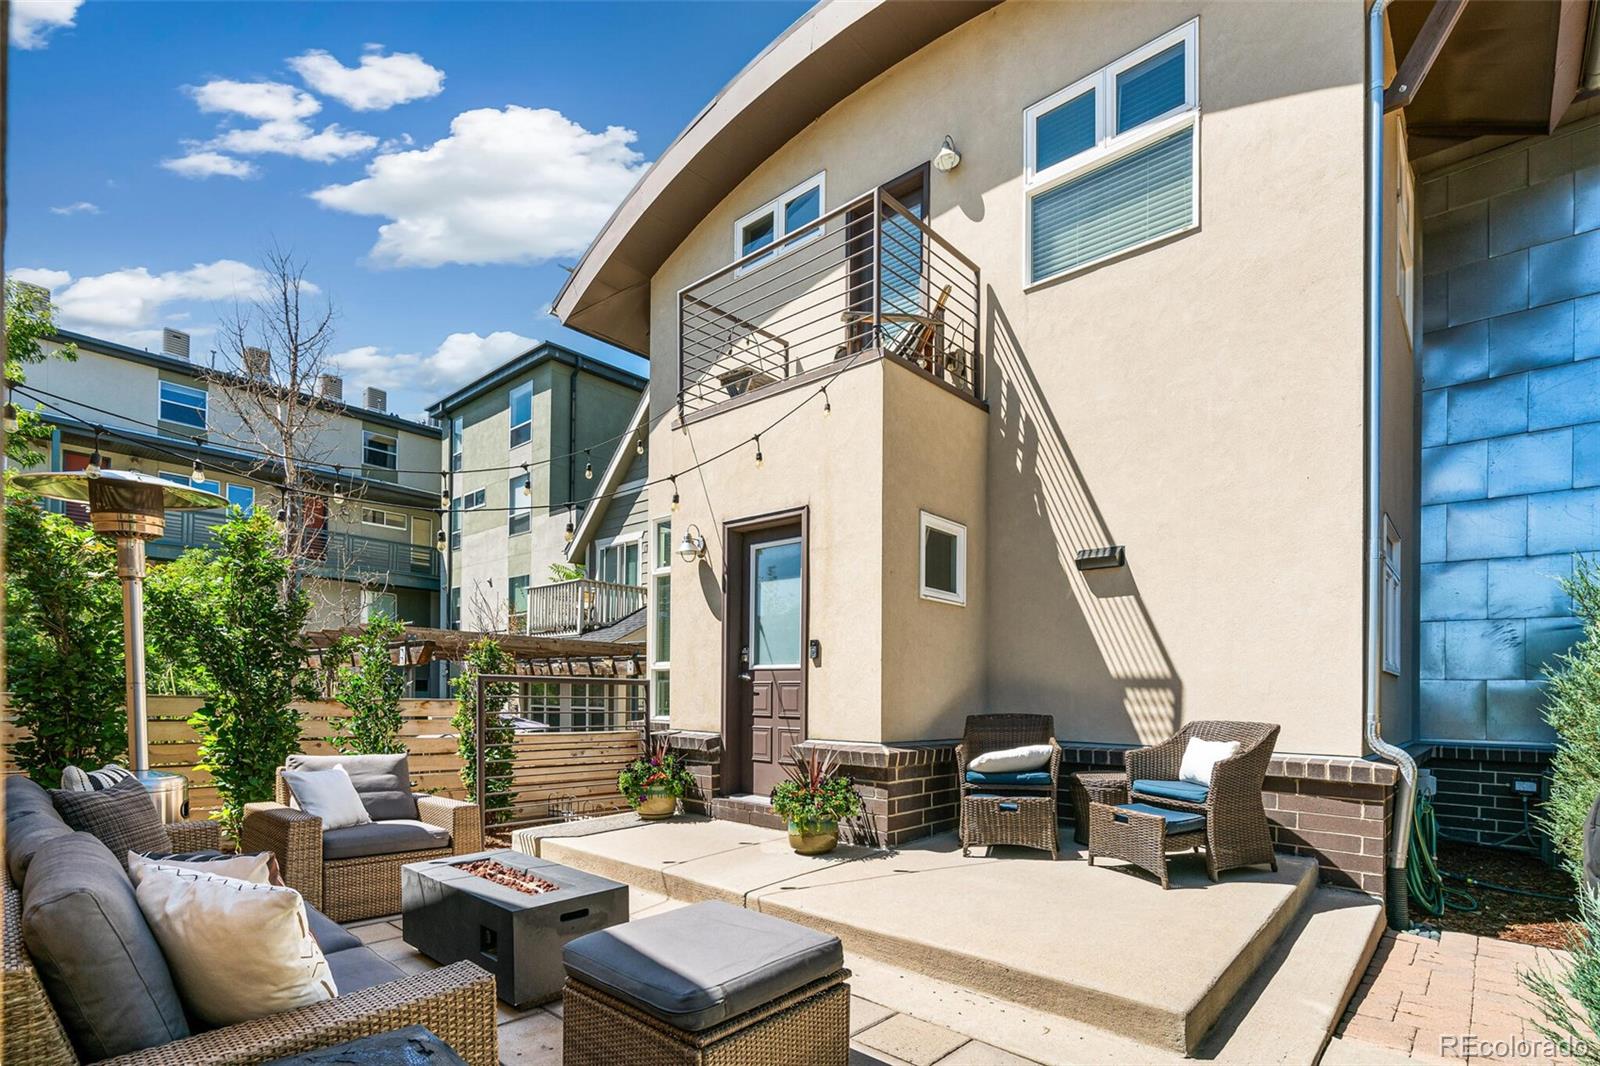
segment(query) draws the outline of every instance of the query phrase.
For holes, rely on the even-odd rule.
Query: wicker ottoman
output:
[[[961,797],[961,824],[963,856],[970,855],[970,846],[1016,845],[1047,850],[1055,859],[1059,846],[1056,801],[1053,795],[967,793]]]
[[[846,1066],[849,1058],[849,987],[839,938],[722,902],[705,902],[573,939],[562,951],[568,979],[563,993],[563,1062],[568,1066],[612,1066],[623,1063],[699,1066]]]
[[[1157,876],[1164,891],[1169,885],[1166,857],[1168,852],[1199,849],[1206,841],[1204,816],[1188,812],[1167,810],[1142,803],[1113,805],[1090,803],[1088,861],[1092,867],[1096,856],[1121,859]]]
[[[1070,774],[1070,793],[1074,817],[1074,838],[1079,845],[1088,844],[1089,808],[1091,801],[1115,806],[1128,801],[1128,790],[1126,773],[1120,772],[1087,771]]]

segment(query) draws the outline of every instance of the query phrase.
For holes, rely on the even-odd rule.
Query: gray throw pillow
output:
[[[126,874],[104,845],[85,832],[46,842],[33,857],[22,902],[21,934],[45,989],[82,1061],[90,1062],[165,1044],[191,1034],[167,963],[138,903]]]
[[[374,821],[418,819],[418,810],[411,786],[407,753],[392,754],[337,756],[314,756],[292,753],[285,761],[285,770],[325,770],[337,765],[345,769],[370,818]]]
[[[67,790],[51,790],[52,801],[64,821],[75,830],[89,833],[99,839],[126,870],[126,855],[130,850],[140,853],[169,850],[169,837],[149,793],[137,779],[130,778],[101,791],[79,792]]]

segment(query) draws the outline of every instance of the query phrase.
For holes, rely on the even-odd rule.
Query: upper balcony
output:
[[[513,634],[536,636],[578,636],[616,623],[645,607],[645,586],[581,578],[528,588],[526,611],[512,611],[507,629]]]
[[[680,292],[680,417],[685,420],[810,381],[819,381],[852,365],[880,356],[895,358],[961,394],[981,400],[980,279],[978,267],[909,208],[887,192],[876,189],[689,285]]]

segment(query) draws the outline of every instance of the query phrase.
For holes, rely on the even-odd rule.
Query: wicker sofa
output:
[[[401,906],[401,867],[411,863],[483,850],[482,815],[474,803],[418,793],[410,795],[416,809],[415,819],[379,819],[368,825],[324,832],[321,820],[290,805],[291,796],[280,767],[276,779],[275,802],[246,804],[239,848],[247,852],[274,851],[285,882],[338,923],[399,913]],[[361,792],[359,764],[382,756],[299,757],[286,768],[315,768],[336,762],[350,769]]]
[[[1168,809],[1202,814],[1205,818],[1205,853],[1208,875],[1214,882],[1224,869],[1268,863],[1275,872],[1277,865],[1262,799],[1264,781],[1280,726],[1268,723],[1202,720],[1188,723],[1173,737],[1157,745],[1125,752],[1130,801],[1141,802]],[[1237,754],[1214,765],[1209,788],[1178,780],[1185,749],[1191,738],[1213,741],[1236,741],[1241,745]]]
[[[32,782],[15,775],[6,781],[6,864],[0,879],[0,971],[5,1020],[0,1060],[33,1066],[63,1066],[89,1061],[156,1066],[204,1063],[257,1063],[411,1025],[425,1025],[453,1047],[471,1066],[494,1066],[498,1060],[494,979],[474,964],[465,962],[409,976],[310,907],[307,916],[341,992],[334,999],[255,1020],[206,1031],[110,1058],[84,1052],[95,1043],[71,1027],[77,1004],[62,1010],[48,992],[52,980],[29,951],[30,935],[37,937],[42,913],[67,890],[102,899],[123,895],[119,943],[153,939],[133,900],[133,888],[104,844],[56,820],[48,796]],[[216,826],[205,823],[168,827],[174,849],[197,850],[217,842]],[[102,984],[113,985],[124,968],[138,963],[94,954],[95,942],[84,944],[86,957],[107,961]],[[61,873],[69,868],[72,882],[63,887]]]

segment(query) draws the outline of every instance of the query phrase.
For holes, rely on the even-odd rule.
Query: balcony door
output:
[[[766,796],[785,776],[784,765],[792,760],[794,746],[806,736],[805,671],[807,648],[806,592],[806,543],[803,516],[790,516],[781,521],[748,528],[730,528],[728,548],[731,564],[728,619],[731,656],[725,743],[729,791]]]

